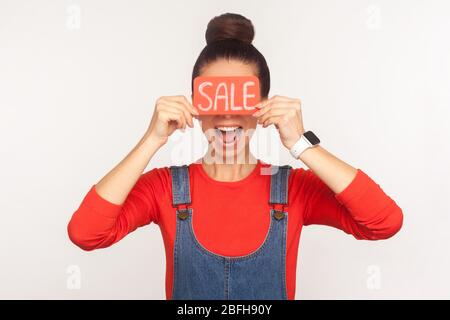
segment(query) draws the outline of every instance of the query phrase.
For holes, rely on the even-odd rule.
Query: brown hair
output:
[[[252,44],[255,34],[253,25],[250,20],[239,14],[229,13],[225,13],[210,20],[207,26],[205,36],[207,44],[201,52],[194,66],[192,74],[192,91],[193,89],[193,82],[195,77],[199,76],[201,69],[208,64],[222,58],[239,60],[245,63],[252,63],[256,66],[257,72],[257,76],[260,82],[261,98],[267,98],[270,90],[270,73],[265,58]]]

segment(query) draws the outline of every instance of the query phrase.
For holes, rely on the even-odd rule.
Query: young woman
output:
[[[167,261],[166,284],[166,299],[294,299],[297,256],[300,235],[303,225],[320,224],[338,228],[358,239],[376,240],[389,238],[398,232],[402,225],[403,213],[396,203],[366,174],[332,155],[317,143],[314,134],[305,132],[302,121],[300,100],[281,96],[268,97],[270,82],[269,70],[263,56],[252,44],[254,30],[251,21],[240,15],[227,13],[214,18],[209,22],[206,33],[207,44],[199,56],[193,70],[192,79],[198,76],[255,76],[259,77],[262,99],[254,115],[228,115],[200,116],[185,96],[167,96],[158,99],[149,127],[143,137],[126,157],[102,179],[90,189],[70,221],[68,227],[69,236],[73,243],[86,251],[111,246],[136,229],[152,222],[159,225],[164,241]],[[155,153],[164,145],[175,130],[194,126],[193,118],[199,119],[210,145],[206,156],[187,166],[155,168],[147,172],[142,173]],[[309,169],[273,166],[258,159],[249,152],[250,133],[257,125],[277,127],[282,144],[300,161],[306,164]]]

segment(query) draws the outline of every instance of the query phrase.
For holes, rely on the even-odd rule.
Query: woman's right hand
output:
[[[153,115],[149,126],[146,133],[147,136],[163,144],[167,142],[168,138],[176,129],[180,129],[184,131],[187,125],[193,128],[193,116],[199,114],[185,96],[178,95],[176,96],[164,96],[157,99]]]

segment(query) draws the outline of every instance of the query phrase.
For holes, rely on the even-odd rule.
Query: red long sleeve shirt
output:
[[[401,228],[403,220],[402,211],[392,199],[367,175],[359,169],[353,181],[337,195],[310,170],[298,168],[292,170],[289,178],[288,209],[289,214],[286,247],[286,283],[288,299],[295,299],[296,270],[298,247],[302,227],[306,225],[317,224],[338,228],[358,239],[376,240],[389,238]],[[225,182],[217,181],[208,176],[200,163],[192,163],[189,168],[193,214],[193,228],[199,242],[209,250],[220,255],[235,256],[246,255],[257,249],[264,240],[270,224],[269,208],[270,175],[261,174],[261,169],[270,165],[259,161],[257,166],[248,176],[241,180],[233,182]],[[141,176],[122,205],[113,204],[100,196],[93,185],[72,217],[68,225],[68,233],[72,242],[84,250],[91,250],[108,247],[115,243],[137,228],[152,223],[158,224],[161,230],[164,242],[167,262],[166,279],[166,298],[171,299],[173,280],[173,250],[176,233],[176,214],[172,204],[171,179],[169,167],[153,168]]]

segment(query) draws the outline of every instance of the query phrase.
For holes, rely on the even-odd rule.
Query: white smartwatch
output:
[[[290,148],[290,152],[293,157],[297,159],[298,159],[301,154],[307,149],[314,146],[318,145],[320,142],[319,138],[311,131],[308,131],[303,133],[303,134],[297,142]]]

